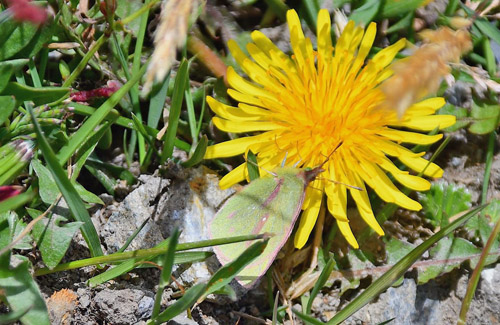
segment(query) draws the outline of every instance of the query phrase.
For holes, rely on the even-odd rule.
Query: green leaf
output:
[[[16,55],[16,57],[21,58],[30,58],[34,56],[49,42],[56,32],[56,29],[60,27],[58,25],[55,21],[51,21],[49,25],[45,25],[39,29],[35,35],[25,47],[20,51]]]
[[[23,256],[16,256],[22,261],[15,269],[9,269],[8,264],[0,266],[0,289],[4,291],[5,298],[11,310],[15,312],[25,311],[28,308],[30,310],[20,318],[21,322],[26,325],[50,325],[47,308],[43,297],[39,289],[30,272],[30,268],[31,264],[27,258]]]
[[[379,11],[380,7],[383,2],[379,0],[368,0],[360,7],[354,10],[348,19],[355,21],[357,25],[365,26],[372,21]]]
[[[69,93],[70,88],[54,87],[45,87],[37,88],[28,86],[15,82],[9,82],[6,86],[0,93],[0,95],[5,95],[14,96],[18,102],[29,101],[33,101],[36,107],[37,106],[56,101]]]
[[[179,68],[175,79],[173,95],[172,96],[172,102],[169,113],[169,117],[167,130],[165,135],[163,139],[164,143],[163,150],[161,156],[160,163],[164,163],[166,160],[172,156],[174,145],[174,141],[177,133],[177,129],[180,116],[180,113],[184,96],[184,90],[188,77],[188,60],[183,60]]]
[[[444,238],[438,242],[437,245],[430,250],[430,259],[427,266],[418,268],[418,284],[424,284],[442,274],[450,272],[454,269],[459,268],[465,259],[471,258],[476,261],[471,263],[472,267],[477,263],[481,250],[467,240],[460,238]]]
[[[306,314],[310,314],[313,301],[316,296],[326,283],[335,266],[335,260],[331,258],[330,258],[321,273],[313,288],[309,297],[306,308]]]
[[[82,234],[88,245],[92,256],[99,256],[103,254],[97,232],[87,211],[82,200],[68,178],[65,172],[61,166],[48,142],[43,134],[37,121],[35,118],[31,108],[28,108],[36,131],[38,143],[50,171],[57,185],[63,196],[74,219],[84,223],[82,227]]]
[[[12,113],[16,107],[16,101],[14,97],[10,96],[0,96],[0,126],[4,124],[6,120],[8,120]],[[1,90],[1,86],[0,84],[0,88]]]
[[[422,5],[425,0],[386,0],[382,8],[381,15],[384,18],[391,18],[404,15],[415,10]]]
[[[203,160],[208,144],[208,139],[206,135],[203,135],[203,136],[198,143],[194,152],[190,158],[186,161],[181,164],[183,167],[187,168],[192,167],[198,164]]]
[[[36,173],[39,179],[39,190],[40,196],[43,202],[49,205],[53,204],[56,200],[60,192],[56,182],[53,177],[51,172],[37,159],[33,159],[31,162],[32,166]],[[104,202],[96,195],[92,193],[87,190],[81,185],[73,181],[72,184],[76,191],[80,197],[84,202],[104,205]]]
[[[17,321],[30,310],[30,306],[28,306],[24,309],[20,309],[17,311],[6,314],[0,315],[0,323],[1,325],[6,324],[11,324]]]
[[[60,192],[54,179],[50,171],[37,159],[32,159],[31,165],[38,177],[39,181],[39,195],[43,202],[49,205],[53,204],[56,200]]]
[[[16,213],[11,211],[8,215],[9,230],[11,239],[17,238],[26,228],[26,224],[22,219],[21,221]],[[26,235],[12,248],[19,249],[32,249],[33,247],[31,243],[32,239],[30,235]]]
[[[1,32],[0,37],[0,62],[10,58],[27,46],[33,38],[37,34],[38,28],[34,25],[28,22],[20,24],[17,23],[12,20],[8,20],[10,21],[2,22],[0,30],[6,31],[13,30],[6,35],[5,32]],[[17,27],[13,29],[13,25]]]
[[[72,239],[83,223],[81,222],[76,222],[66,223],[67,219],[59,215],[52,214],[51,217],[42,219],[34,225],[32,232],[34,238],[41,253],[45,265],[51,269],[58,265],[68,249]],[[34,218],[38,217],[41,213],[40,211],[32,209],[27,209],[29,214]]]
[[[457,214],[470,208],[471,204],[471,196],[464,187],[453,184],[447,184],[443,181],[438,183],[433,183],[430,190],[424,193],[420,193],[420,202],[423,207],[423,211],[425,215],[434,226],[441,226],[449,224],[449,218]]]
[[[331,319],[327,324],[338,324],[345,320],[385,290],[401,277],[411,266],[416,261],[431,247],[437,242],[446,236],[447,236],[469,219],[486,207],[484,205],[475,208],[452,222],[418,246],[397,263],[388,271],[373,283],[362,293],[346,306]]]
[[[453,115],[457,117],[457,122],[453,125],[445,129],[448,132],[453,132],[462,128],[463,128],[469,124],[469,122],[466,118],[468,117],[468,111],[466,108],[458,107],[455,106],[447,103],[436,113],[439,115]]]
[[[250,181],[252,181],[259,178],[260,174],[256,155],[250,150],[249,150],[247,154],[247,168]]]
[[[192,306],[196,302],[206,289],[207,285],[202,283],[201,283],[194,286],[187,290],[183,296],[173,304],[161,313],[156,318],[151,320],[153,324],[159,324],[167,321],[173,318]]]
[[[499,122],[500,112],[500,105],[496,104],[489,105],[484,103],[478,103],[474,100],[471,110],[471,117],[474,121],[469,128],[469,132],[477,134],[486,134],[491,132],[497,128]]]
[[[12,77],[13,69],[12,65],[8,65],[7,64],[3,65],[0,65],[0,92],[4,89]]]
[[[158,315],[161,305],[162,297],[165,286],[170,282],[170,278],[172,270],[174,263],[174,258],[177,245],[180,234],[179,229],[175,228],[172,234],[169,238],[168,243],[168,247],[163,259],[164,261],[162,270],[160,276],[159,284],[158,285],[158,289],[156,293],[155,298],[152,314],[152,318],[154,318]]]
[[[496,26],[485,18],[483,17],[476,17],[474,20],[474,24],[483,34],[487,36],[493,40],[497,43],[500,44],[500,32]],[[468,12],[473,13],[475,17],[476,16],[474,12],[472,12],[469,8]]]

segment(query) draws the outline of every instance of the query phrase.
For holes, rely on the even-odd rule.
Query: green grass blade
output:
[[[96,128],[107,116],[110,112],[127,93],[131,88],[134,85],[139,81],[146,70],[147,66],[146,63],[141,69],[138,74],[136,74],[122,87],[116,92],[97,109],[70,138],[67,144],[62,147],[57,155],[60,165],[63,165],[77,150],[88,138],[93,133]]]
[[[313,301],[323,286],[324,286],[333,270],[333,269],[335,265],[335,262],[331,257],[328,262],[324,268],[323,269],[320,275],[311,292],[306,308],[306,314],[310,314]]]
[[[159,313],[158,317],[152,320],[152,324],[159,324],[168,321],[192,306],[196,302],[206,289],[207,284],[200,283],[190,288],[186,292],[182,297],[160,314]]]
[[[188,64],[187,60],[183,60],[181,64],[177,73],[174,85],[174,89],[172,97],[172,103],[170,108],[168,125],[166,133],[164,139],[164,144],[160,162],[162,164],[169,158],[172,156],[174,145],[174,141],[176,136],[177,130],[184,94],[184,89],[187,81],[188,75]]]
[[[388,288],[404,274],[418,258],[420,258],[428,249],[442,238],[449,234],[480,211],[485,208],[485,204],[471,210],[445,227],[418,246],[409,253],[398,262],[388,271],[378,279],[348,305],[333,317],[327,324],[339,324],[345,320],[370,301]]]
[[[174,257],[176,248],[180,234],[179,230],[176,228],[173,232],[169,239],[167,251],[164,257],[164,261],[163,268],[161,273],[157,292],[156,292],[154,304],[152,314],[152,318],[156,318],[159,313],[161,305],[162,296],[165,286],[169,283],[172,270],[174,263]]]
[[[97,232],[94,226],[82,200],[68,178],[56,156],[45,137],[30,107],[29,110],[37,136],[37,140],[48,167],[52,174],[56,183],[64,198],[73,217],[76,221],[80,221],[84,223],[81,228],[82,234],[88,245],[92,256],[99,256],[103,254]]]
[[[478,283],[487,258],[492,247],[500,231],[500,219],[498,219],[491,233],[485,246],[482,251],[479,261],[476,267],[473,272],[468,284],[466,293],[464,298],[462,302],[462,305],[457,323],[458,325],[466,324],[466,318],[468,310],[475,293],[476,289]]]
[[[326,324],[318,320],[312,316],[306,314],[294,309],[292,309],[294,313],[295,314],[307,324],[318,325],[323,325]]]
[[[161,88],[159,89],[152,95],[149,106],[149,110],[147,124],[150,127],[156,129],[161,118],[165,103],[169,86],[170,78],[170,71],[162,84]]]
[[[52,269],[44,268],[37,269],[35,272],[35,276],[37,276],[68,270],[99,264],[109,264],[121,261],[126,261],[130,259],[139,259],[132,262],[134,263],[142,259],[149,259],[165,253],[167,248],[167,239],[153,248],[110,254],[109,255],[90,258],[75,261],[62,264],[60,264]],[[260,234],[258,235],[252,235],[238,236],[226,238],[220,238],[187,243],[181,243],[177,245],[177,251],[181,251],[194,249],[239,242],[253,240],[262,239],[264,235]]]

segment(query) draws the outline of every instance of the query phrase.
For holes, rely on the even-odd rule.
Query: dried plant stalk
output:
[[[469,33],[464,29],[455,31],[447,27],[442,27],[436,30],[426,30],[420,33],[420,35],[425,43],[409,57],[393,65],[392,68],[394,75],[381,84],[380,88],[386,97],[385,101],[382,105],[382,108],[396,110],[400,119],[408,107],[425,96],[436,91],[443,77],[449,73],[450,69],[448,64],[459,61],[461,55],[472,49],[472,44]]]
[[[196,0],[169,0],[163,3],[161,14],[160,23],[156,31],[154,40],[155,48],[149,65],[145,83],[143,89],[143,93],[148,93],[154,81],[159,81],[163,80],[170,69],[175,59],[177,49],[183,46],[187,36],[189,21],[193,8],[196,8]]]

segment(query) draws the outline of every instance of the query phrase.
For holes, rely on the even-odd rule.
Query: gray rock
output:
[[[152,293],[146,292],[140,290],[132,289],[116,290],[104,289],[96,294],[94,298],[95,309],[106,322],[117,325],[120,324],[130,324],[135,323],[141,319],[144,315],[145,310],[139,308],[141,301],[144,303],[144,297],[147,295],[152,301]]]

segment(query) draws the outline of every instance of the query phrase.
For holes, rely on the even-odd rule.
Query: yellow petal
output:
[[[408,120],[403,119],[398,125],[399,126],[406,127],[417,130],[424,131],[430,131],[436,128],[442,129],[450,126],[454,125],[456,121],[456,117],[452,115],[433,115],[429,116],[421,116],[413,117]]]
[[[372,62],[376,63],[379,67],[383,68],[390,64],[393,60],[400,50],[406,46],[406,40],[401,38],[398,42],[383,49],[373,56]]]
[[[205,154],[204,159],[208,159],[230,157],[238,155],[244,153],[248,147],[254,144],[274,141],[275,134],[270,132],[266,132],[255,136],[245,137],[240,138],[216,144],[208,147]]]
[[[324,190],[327,196],[328,209],[332,215],[337,219],[343,221],[348,221],[347,216],[347,193],[346,188],[343,184],[327,183],[325,186]],[[332,163],[329,166],[329,178],[333,180],[344,181],[341,179],[335,174],[335,169]]]
[[[433,97],[419,102],[412,105],[406,110],[404,117],[407,118],[417,116],[422,116],[434,114],[437,110],[444,106],[446,102],[443,97]]]
[[[420,191],[425,191],[430,189],[430,183],[426,180],[420,177],[412,175],[405,171],[402,171],[395,166],[389,159],[383,157],[377,164],[382,168],[387,171],[391,173],[396,180],[403,185],[413,190]]]
[[[265,117],[260,114],[251,114],[249,110],[245,110],[227,105],[220,102],[209,96],[207,96],[207,102],[212,110],[220,117],[227,120],[237,121],[237,123],[248,121],[255,121],[263,119]],[[261,111],[255,110],[255,113],[259,113]]]
[[[219,118],[215,116],[212,120],[215,126],[221,130],[228,132],[239,133],[245,132],[260,131],[265,131],[274,130],[282,127],[278,124],[271,122],[264,121],[260,122],[252,121],[246,121],[238,123],[234,123],[233,121]]]
[[[321,9],[318,14],[317,23],[317,35],[318,51],[319,55],[323,58],[331,57],[332,50],[333,48],[331,38],[331,23],[329,11],[325,9]]]
[[[247,173],[247,168],[245,163],[240,165],[224,176],[219,182],[219,187],[222,189],[226,189],[246,179]]]
[[[411,157],[406,155],[404,156],[400,156],[398,159],[411,169],[419,173],[424,170],[423,174],[430,177],[439,178],[443,176],[443,171],[440,167],[435,164],[428,161],[420,157]]]
[[[251,56],[260,66],[266,70],[268,70],[273,64],[271,58],[256,45],[257,44],[251,43],[247,43],[247,48],[248,52]]]
[[[360,247],[359,246],[351,230],[348,222],[337,220],[337,224],[339,228],[339,229],[346,240],[354,249],[358,249]]]
[[[255,43],[264,53],[268,53],[274,65],[276,65],[285,71],[287,71],[292,74],[296,73],[295,65],[288,55],[284,53],[274,44],[262,32],[258,31],[251,32],[252,39]]]
[[[383,230],[378,223],[373,213],[371,206],[366,188],[362,180],[357,175],[353,175],[348,179],[351,180],[352,178],[352,185],[361,188],[361,190],[354,189],[350,189],[351,196],[356,203],[357,208],[361,216],[366,223],[380,236],[385,235]]]
[[[443,136],[442,134],[432,135],[432,136],[414,132],[410,132],[397,130],[385,128],[377,132],[377,134],[399,143],[405,143],[420,144],[425,145],[434,143],[440,140]]]
[[[264,89],[255,85],[255,84],[248,81],[243,78],[236,73],[232,67],[228,67],[227,72],[227,79],[229,84],[235,89],[243,93],[248,93],[254,96],[266,98],[270,100],[276,99],[273,95]]]
[[[305,244],[314,226],[318,216],[321,205],[322,197],[322,193],[319,191],[315,191],[319,193],[313,193],[314,198],[309,206],[306,210],[304,210],[301,216],[297,232],[294,238],[294,244],[296,248],[301,249]]]
[[[254,96],[250,94],[239,92],[233,89],[228,89],[227,91],[228,95],[232,97],[234,99],[239,102],[245,103],[261,107],[265,107],[261,99]]]

